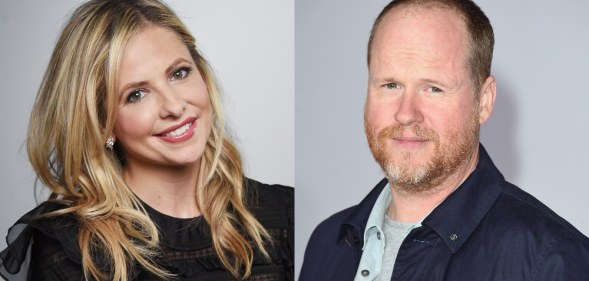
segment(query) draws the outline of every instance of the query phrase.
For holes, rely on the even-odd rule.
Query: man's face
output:
[[[478,141],[480,122],[477,97],[466,66],[466,56],[468,51],[466,27],[461,19],[453,12],[436,8],[432,9],[397,7],[390,11],[380,24],[374,39],[369,70],[368,94],[365,109],[365,129],[371,151],[394,187],[411,193],[432,190],[460,168],[469,165],[478,148]]]

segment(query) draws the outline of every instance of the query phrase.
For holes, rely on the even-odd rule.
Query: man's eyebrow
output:
[[[393,82],[398,81],[396,78],[390,75],[377,76],[375,75],[370,75],[369,77],[369,81],[374,82],[380,83],[389,82]]]
[[[391,82],[400,83],[399,79],[398,79],[391,75],[385,75],[381,76],[370,76],[369,81],[372,83],[393,83]],[[449,87],[448,82],[444,82],[443,79],[422,78],[417,81],[422,84],[434,84]]]
[[[431,79],[423,79],[419,80],[423,83],[428,84],[435,84],[443,86],[447,86],[446,83],[442,82],[441,80]]]

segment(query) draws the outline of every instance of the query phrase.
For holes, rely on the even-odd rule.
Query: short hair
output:
[[[468,53],[466,57],[466,65],[470,73],[476,94],[479,91],[486,78],[490,77],[494,43],[494,33],[490,22],[488,18],[480,8],[472,0],[393,0],[383,9],[376,19],[371,30],[368,44],[367,57],[368,67],[370,65],[372,46],[375,35],[382,20],[393,8],[403,5],[416,7],[433,6],[448,8],[455,12],[464,22],[467,30],[468,38]]]

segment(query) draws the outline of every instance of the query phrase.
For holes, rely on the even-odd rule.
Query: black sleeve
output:
[[[64,208],[64,204],[46,201],[20,218],[8,231],[7,240],[7,248],[0,252],[0,276],[9,281],[20,281],[69,280],[83,280],[82,275],[81,257],[76,241],[78,226],[76,219],[70,214],[47,217],[40,217],[40,215]]]
[[[287,261],[288,271],[288,280],[294,280],[294,239],[295,235],[294,220],[294,189],[291,187],[281,186],[277,186],[280,190],[281,195],[284,208],[288,222],[288,227],[287,225],[288,233],[288,257]]]
[[[284,277],[279,280],[294,280],[294,189],[288,186],[264,184],[251,179],[246,179],[245,186],[248,199],[248,207],[253,213],[256,218],[270,233],[274,240],[271,247],[277,254],[281,268],[280,271],[284,273]]]
[[[78,281],[83,280],[83,275],[82,266],[74,262],[68,258],[61,244],[58,240],[47,236],[36,230],[33,236],[33,241],[31,255],[31,262],[29,276],[29,280],[42,281]]]

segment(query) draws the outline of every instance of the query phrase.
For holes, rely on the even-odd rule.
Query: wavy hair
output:
[[[119,67],[125,46],[134,35],[151,24],[172,30],[186,46],[207,86],[214,116],[212,128],[201,162],[196,194],[198,206],[204,218],[210,225],[214,249],[227,270],[236,278],[250,276],[253,256],[252,242],[268,258],[265,246],[271,242],[269,234],[245,206],[242,165],[239,151],[227,136],[222,115],[220,91],[211,68],[196,48],[195,39],[173,11],[164,4],[156,0],[93,0],[78,7],[66,25],[57,42],[32,110],[27,139],[27,148],[30,161],[39,178],[51,191],[50,200],[60,200],[69,206],[47,215],[73,214],[79,222],[78,244],[81,250],[83,270],[86,279],[127,281],[136,264],[162,278],[170,279],[173,275],[159,267],[154,259],[159,249],[158,229],[148,216],[140,201],[130,190],[123,178],[124,163],[121,148],[115,145],[115,150],[106,150],[104,146],[106,140],[112,133],[115,124],[117,92],[116,88]]]

